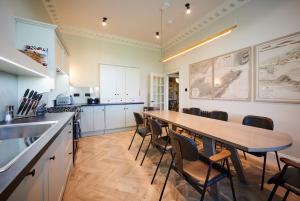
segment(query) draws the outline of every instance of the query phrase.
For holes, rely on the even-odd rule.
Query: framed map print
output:
[[[251,69],[251,47],[248,48],[242,49],[220,56],[219,56],[214,59],[213,70],[214,74],[213,75],[214,81],[213,83],[214,99],[233,100],[250,100],[250,91]]]
[[[212,92],[213,86],[212,82],[213,78],[213,59],[210,59],[199,62],[190,65],[189,70],[189,76],[190,84],[189,82],[190,91],[189,89],[190,97],[190,98],[209,99],[211,99],[213,95],[213,90]]]
[[[256,100],[259,101],[290,102],[291,103],[300,103],[300,32],[294,34],[280,38],[260,44],[255,47],[255,51],[256,91]]]

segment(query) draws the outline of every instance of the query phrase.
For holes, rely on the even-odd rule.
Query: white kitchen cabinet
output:
[[[125,67],[110,65],[100,65],[100,99],[102,103],[111,103],[134,102],[140,102],[140,70],[137,68],[133,68]]]
[[[85,132],[89,132],[94,130],[93,127],[93,108],[92,106],[89,106],[85,107],[81,107],[81,129],[83,133]]]
[[[126,102],[138,102],[140,99],[140,70],[136,68],[126,68],[125,71],[126,76],[124,77],[126,78],[125,83],[125,92]]]
[[[7,201],[43,201],[58,201],[62,200],[63,193],[66,182],[68,176],[73,163],[72,162],[73,157],[72,146],[72,138],[69,137],[72,136],[72,120],[70,120],[67,125],[37,162],[18,186],[10,196]],[[65,148],[66,144],[64,143],[68,143],[68,148]]]
[[[106,111],[105,125],[105,129],[114,129],[123,128],[126,126],[125,119],[125,105],[108,105],[110,106],[106,106],[105,113]]]
[[[57,37],[56,36],[55,43],[55,67],[61,69],[62,71],[63,67],[63,55],[64,57],[63,53],[64,55],[63,50],[64,52],[62,44],[61,43]]]
[[[105,107],[103,106],[93,106],[93,123],[94,125],[93,130],[96,131],[101,131],[105,129]]]
[[[136,125],[136,124],[133,113],[135,112],[140,113],[144,112],[143,111],[143,105],[139,104],[128,104],[130,105],[126,105],[125,108],[126,127],[131,127]]]

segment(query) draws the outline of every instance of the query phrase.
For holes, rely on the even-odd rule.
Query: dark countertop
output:
[[[46,121],[56,121],[57,123],[48,130],[25,152],[22,155],[19,159],[6,170],[0,173],[0,200],[6,200],[9,196],[19,184],[35,164],[64,128],[68,121],[72,119],[74,114],[73,112],[66,112],[62,113],[50,113],[52,114],[47,113],[44,117],[32,117],[24,119],[20,119],[9,123],[0,122],[0,125],[5,125],[9,124],[22,123],[41,122]]]

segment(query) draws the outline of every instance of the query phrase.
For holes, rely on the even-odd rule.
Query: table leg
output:
[[[240,181],[241,182],[245,184],[247,184],[247,183],[244,173],[243,167],[241,162],[236,148],[232,146],[228,145],[225,145],[225,146],[231,153],[231,159],[234,167],[237,173],[238,177]]]
[[[216,153],[215,146],[215,140],[213,140],[209,138],[203,136],[202,138],[204,149],[204,153],[206,157],[209,157],[215,154]],[[220,200],[219,191],[219,185],[217,182],[216,184],[210,187],[210,191],[211,195],[215,201],[219,201]]]

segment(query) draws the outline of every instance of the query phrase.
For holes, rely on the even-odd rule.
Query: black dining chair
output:
[[[268,183],[271,184],[275,184],[272,190],[268,199],[268,201],[272,201],[273,198],[276,192],[278,187],[280,186],[286,189],[286,192],[282,200],[282,201],[286,201],[290,192],[292,192],[298,196],[300,196],[300,164],[286,158],[280,158],[281,161],[285,164],[281,172],[277,173],[273,177],[269,179]]]
[[[144,119],[141,114],[134,112],[133,114],[135,119],[136,125],[136,129],[133,136],[130,144],[128,148],[129,151],[131,147],[131,146],[136,135],[137,134],[138,134],[142,137],[142,141],[140,145],[139,149],[135,158],[136,161],[137,159],[139,154],[142,146],[144,142],[146,136],[151,136],[150,130],[148,126],[144,124]]]
[[[166,186],[171,169],[173,169],[198,191],[198,192],[202,194],[200,200],[203,201],[205,196],[206,191],[208,187],[212,186],[224,178],[228,177],[230,181],[230,184],[232,192],[233,200],[236,200],[234,188],[228,160],[231,155],[230,151],[224,149],[223,151],[208,158],[198,152],[197,146],[195,142],[191,139],[182,135],[178,134],[174,131],[170,129],[169,133],[171,141],[172,149],[172,161],[170,164],[164,184],[159,200],[161,200]],[[226,164],[227,169],[217,163],[224,160]]]
[[[228,113],[224,111],[218,111],[214,110],[216,111],[212,111],[211,110],[210,115],[209,117],[213,119],[224,121],[228,121]]]
[[[189,109],[190,114],[189,112],[189,114],[200,116],[200,110],[201,112],[200,108],[195,108],[193,107]]]
[[[155,172],[151,181],[151,184],[153,184],[155,177],[160,166],[162,160],[165,153],[169,151],[171,154],[170,150],[172,149],[170,142],[170,139],[168,135],[167,136],[163,136],[162,133],[162,129],[161,125],[158,121],[153,119],[149,119],[149,123],[152,136],[145,153],[143,158],[141,162],[141,167],[147,154],[151,143],[154,148],[156,148],[161,154],[161,156],[156,168]]]
[[[165,128],[166,133],[168,133],[169,126],[168,122],[165,122],[161,120],[158,120],[162,128]],[[152,111],[159,110],[159,108],[155,107],[144,107],[144,111]]]
[[[275,129],[274,128],[273,120],[267,117],[256,116],[252,115],[249,115],[244,117],[243,122],[242,124],[244,125],[261,128],[271,130]],[[267,152],[246,152],[257,157],[264,157],[263,167],[263,171],[261,181],[261,190],[263,190],[264,184],[265,170],[266,166]],[[280,164],[277,151],[275,151],[276,158],[279,171],[280,170],[281,170]]]

